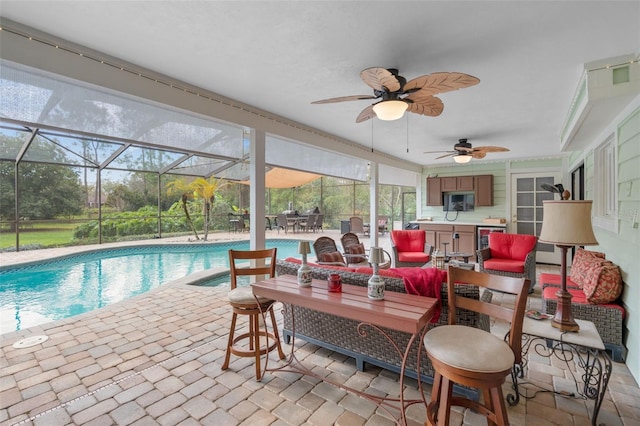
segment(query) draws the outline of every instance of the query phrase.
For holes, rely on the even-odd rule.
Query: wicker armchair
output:
[[[476,251],[479,267],[479,271],[491,274],[529,279],[531,283],[530,290],[532,294],[536,279],[536,251],[537,237],[533,235],[497,233],[491,233],[489,236],[489,247]]]
[[[345,256],[349,262],[349,264],[353,264],[349,258],[352,256],[356,257],[360,254],[364,254],[365,259],[368,259],[368,255],[367,250],[357,253],[353,246],[362,246],[358,236],[355,234],[350,232],[343,235],[342,234],[341,241]],[[391,267],[392,259],[390,254],[385,250],[383,250],[384,256],[385,258],[383,263],[379,264],[379,268],[383,269],[387,269]]]
[[[426,235],[424,230],[391,230],[391,237],[392,247],[394,262],[394,267],[420,267],[429,262],[433,251],[433,246],[426,243]]]
[[[316,257],[316,263],[322,265],[347,266],[347,264],[343,256],[339,251],[334,240],[332,238],[323,236],[314,241],[313,246]]]

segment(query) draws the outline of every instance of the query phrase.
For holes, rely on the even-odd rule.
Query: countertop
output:
[[[506,223],[500,224],[478,222],[460,221],[435,220],[430,221],[424,220],[414,220],[409,223],[416,224],[435,224],[442,225],[440,224],[453,225],[469,225],[481,227],[499,227],[506,228],[507,224]]]

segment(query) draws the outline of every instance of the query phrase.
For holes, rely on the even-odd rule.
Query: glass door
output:
[[[400,229],[405,229],[408,223],[417,219],[416,214],[416,192],[402,192],[402,204],[401,208],[402,216],[402,228]]]
[[[527,234],[539,236],[541,230],[543,218],[543,200],[559,199],[559,195],[542,189],[541,184],[555,185],[560,182],[560,172],[545,172],[541,173],[511,174],[511,221],[510,232],[522,234]],[[537,243],[536,262],[543,263],[558,264],[560,259],[560,253],[555,245],[543,243]]]

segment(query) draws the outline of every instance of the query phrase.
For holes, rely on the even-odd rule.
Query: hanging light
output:
[[[458,163],[462,164],[470,162],[472,158],[472,156],[468,154],[458,154],[453,157],[453,158],[456,163]]]
[[[373,106],[373,109],[379,119],[387,121],[397,120],[397,119],[401,118],[408,107],[408,103],[398,100],[389,100],[387,101],[383,101],[378,103]]]

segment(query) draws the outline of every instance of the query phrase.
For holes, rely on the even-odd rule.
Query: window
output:
[[[610,231],[617,232],[617,201],[618,193],[617,189],[616,168],[617,160],[615,139],[612,135],[601,145],[594,151],[594,224]]]

